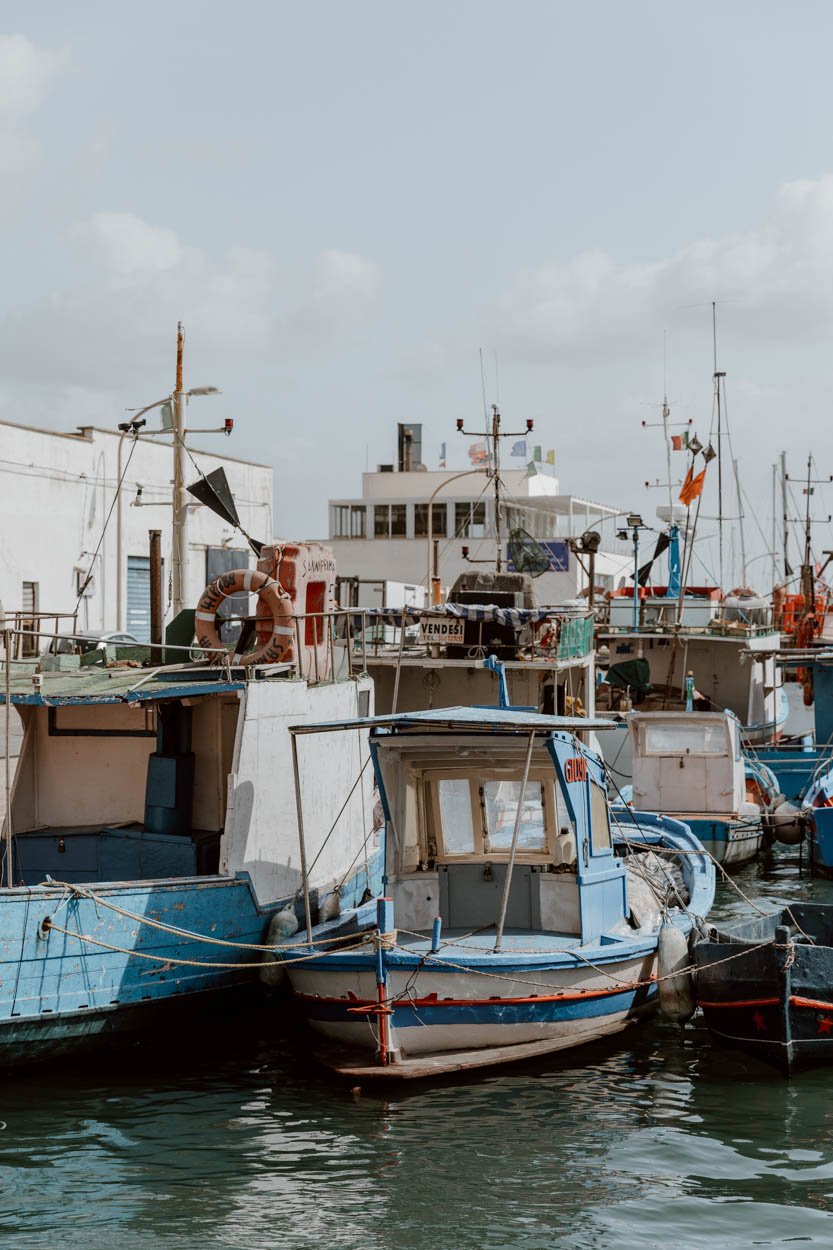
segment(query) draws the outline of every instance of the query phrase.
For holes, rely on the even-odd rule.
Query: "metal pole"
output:
[[[5,720],[4,727],[5,747],[4,776],[6,809],[5,814],[6,876],[6,885],[10,888],[13,884],[12,868],[13,856],[13,839],[11,799],[10,749],[11,727],[11,634],[6,626],[4,632],[5,672]]]
[[[403,607],[401,619],[400,634],[398,654],[395,676],[391,714],[395,714],[397,709],[398,696],[404,644],[406,612]]]
[[[305,919],[308,941],[311,942],[312,928],[308,875],[304,834],[302,800],[297,748],[297,737],[291,730],[293,768],[295,785],[300,857],[302,876],[302,884]]]
[[[633,534],[634,556],[633,595],[633,629],[635,634],[638,634],[639,622],[639,601],[638,594],[639,590],[638,579],[638,527],[634,526]]]
[[[788,517],[787,492],[786,452],[782,451],[780,455],[781,469],[781,483],[783,530],[783,547],[784,575],[785,581],[790,578],[791,571],[788,558]]]
[[[529,774],[534,744],[535,734],[534,729],[530,734],[525,762],[508,861],[500,910],[497,925],[497,931],[494,951],[498,952],[501,947],[506,914],[508,906],[512,875],[520,827],[525,792]]]
[[[499,434],[500,416],[496,403],[493,407],[493,431],[492,435],[493,449],[493,469],[495,493],[495,525],[496,547],[496,573],[502,573],[502,559],[500,513],[501,502],[500,495],[499,452],[500,432]]]
[[[185,487],[186,467],[186,397],[183,387],[184,328],[181,321],[178,325],[177,341],[176,386],[173,397],[174,471],[172,566],[173,613],[174,618],[184,609],[187,591],[186,582],[187,558],[187,496]]]
[[[149,530],[150,597],[150,641],[154,649],[153,657],[155,663],[161,659],[159,652],[163,639],[163,600],[162,579],[161,530]]]

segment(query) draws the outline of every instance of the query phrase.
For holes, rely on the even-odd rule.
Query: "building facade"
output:
[[[165,622],[171,621],[171,570],[173,455],[170,441],[86,426],[69,435],[4,422],[0,424],[0,598],[7,613],[75,613],[77,631],[124,631],[144,642],[150,637],[150,579],[149,530],[161,530]],[[188,506],[188,553],[185,602],[194,606],[205,584],[218,573],[234,567],[248,567],[255,560],[242,536],[196,500]],[[256,538],[273,539],[273,468],[216,454],[193,451],[190,482],[220,466],[224,467],[244,528]],[[72,632],[71,620],[64,619],[59,632]],[[45,620],[41,628],[54,628]]]
[[[439,576],[442,587],[449,588],[460,573],[477,569],[495,569],[497,546],[496,505],[493,480],[486,469],[463,472],[430,470],[420,465],[396,471],[392,465],[362,474],[362,496],[329,501],[329,539],[341,578],[352,577],[360,583],[385,580],[428,586],[431,578],[434,540],[438,540]],[[535,580],[540,603],[562,603],[576,597],[587,587],[587,573],[569,547],[568,540],[594,528],[603,536],[595,561],[595,584],[612,590],[631,569],[632,558],[623,545],[615,552],[615,519],[622,511],[584,498],[560,493],[557,477],[531,464],[526,470],[501,470],[500,545],[503,569],[513,569],[508,539],[511,530],[523,529],[543,546],[550,558],[551,568]]]

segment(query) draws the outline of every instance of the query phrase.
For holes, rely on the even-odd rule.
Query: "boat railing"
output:
[[[4,617],[0,617],[0,632],[8,633],[11,645],[11,660],[34,659],[41,649],[40,638],[57,639],[62,633],[62,628],[66,622],[73,631],[77,628],[77,610],[64,612],[44,612],[27,609],[19,609],[5,612]]]
[[[522,610],[491,613],[488,609],[481,618],[474,609],[468,617],[444,611],[408,607],[388,610],[352,608],[345,613],[345,639],[350,662],[401,663],[408,660],[456,661],[462,663],[482,660],[494,652],[506,659],[549,665],[582,658],[594,651],[594,622],[593,612],[560,609],[537,613]]]

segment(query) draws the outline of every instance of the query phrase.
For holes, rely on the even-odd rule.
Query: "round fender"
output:
[[[688,942],[681,930],[666,920],[662,924],[659,932],[657,952],[658,992],[660,1011],[669,1019],[676,1023],[685,1023],[694,1013],[696,1007],[692,977],[689,968]]]
[[[212,653],[212,662],[222,662],[226,655],[217,624],[217,610],[230,595],[243,592],[256,593],[267,609],[271,618],[271,628],[256,649],[241,656],[236,654],[231,658],[234,664],[243,666],[277,663],[294,659],[294,631],[291,600],[276,580],[259,570],[230,570],[214,580],[202,593],[195,614],[195,626],[198,646]]]

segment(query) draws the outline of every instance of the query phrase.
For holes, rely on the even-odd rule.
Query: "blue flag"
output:
[[[526,440],[519,440],[512,445],[511,456],[516,457],[521,457],[525,458],[527,454],[527,445]]]

